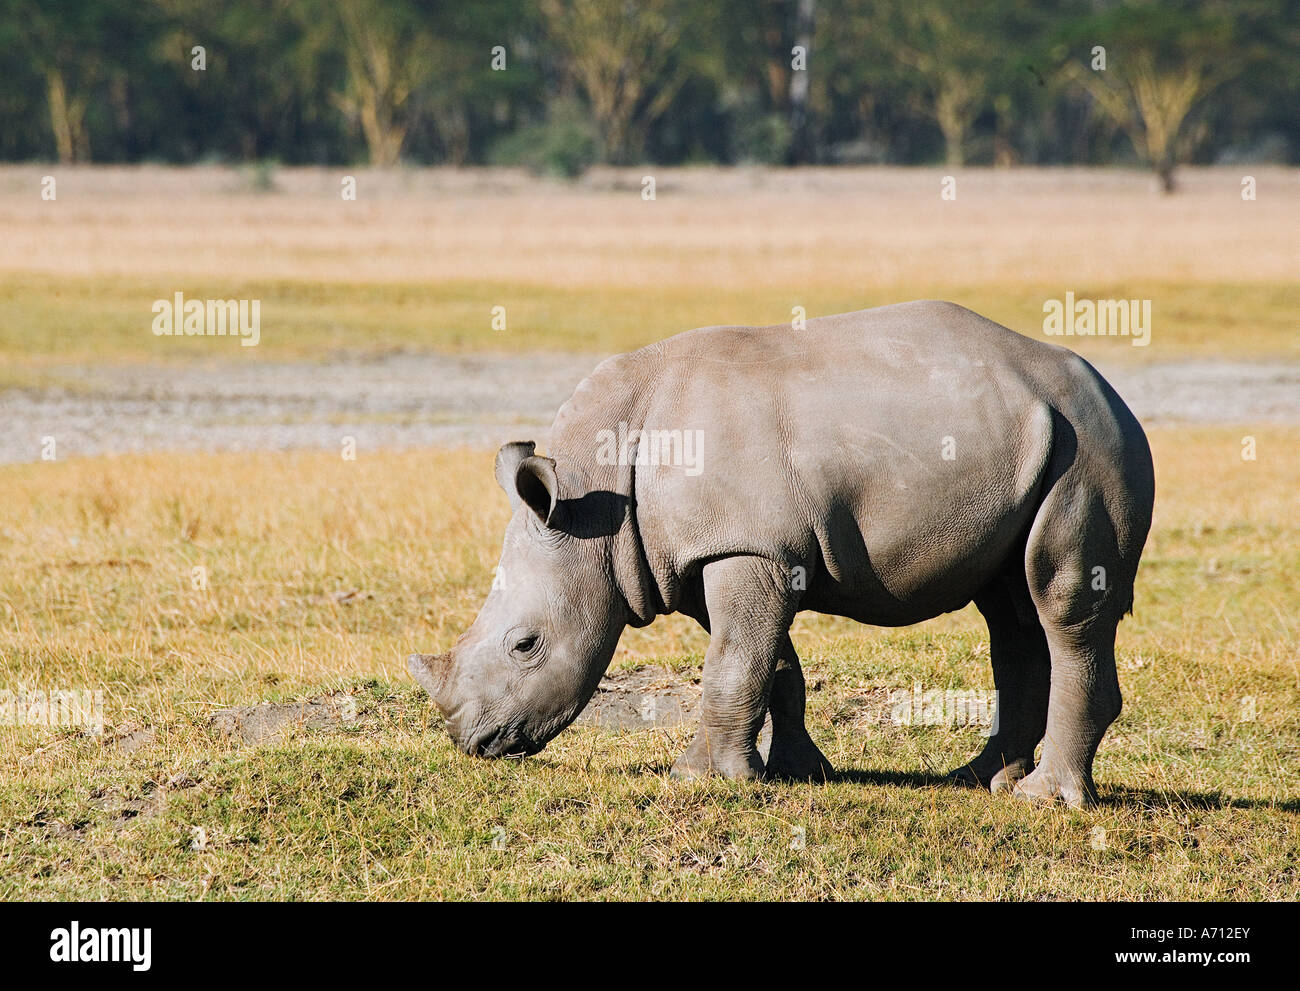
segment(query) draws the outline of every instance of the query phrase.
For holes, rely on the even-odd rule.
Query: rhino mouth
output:
[[[461,742],[461,749],[470,756],[486,758],[515,758],[531,756],[541,751],[546,743],[535,741],[520,731],[507,727],[499,727],[478,734]]]

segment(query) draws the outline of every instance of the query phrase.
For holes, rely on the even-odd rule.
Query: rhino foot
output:
[[[799,781],[828,782],[834,777],[834,769],[805,730],[799,734],[774,732],[772,743],[766,766],[765,777],[769,779]]]
[[[949,773],[948,779],[951,783],[959,786],[986,789],[995,794],[1013,789],[1018,782],[1034,771],[1034,764],[1032,758],[1022,758],[1007,762],[999,760],[995,762],[985,762],[978,758]]]
[[[1015,798],[1037,804],[1049,805],[1059,802],[1073,808],[1084,808],[1095,804],[1097,800],[1096,788],[1091,781],[1076,773],[1055,773],[1045,765],[1041,766],[1024,778],[1014,783],[1010,792]]]
[[[674,763],[670,771],[670,777],[681,780],[688,780],[716,776],[737,780],[757,780],[764,775],[764,763],[756,748],[751,746],[747,753],[740,748],[722,747],[710,747],[705,736],[701,733],[691,745]]]

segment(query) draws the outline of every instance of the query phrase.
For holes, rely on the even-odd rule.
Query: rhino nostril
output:
[[[479,733],[468,741],[465,747],[465,751],[472,756],[481,757],[489,757],[497,755],[492,750],[499,741],[503,732],[503,728],[499,727],[492,730]]]

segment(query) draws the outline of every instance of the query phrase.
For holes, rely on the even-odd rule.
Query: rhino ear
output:
[[[525,459],[532,456],[535,450],[535,442],[513,442],[503,445],[496,456],[494,470],[495,478],[508,497],[512,511],[518,507],[519,499],[516,478],[519,465]]]
[[[518,498],[534,512],[543,523],[550,525],[555,517],[559,496],[555,461],[549,458],[530,455],[522,460],[517,467],[515,482]]]

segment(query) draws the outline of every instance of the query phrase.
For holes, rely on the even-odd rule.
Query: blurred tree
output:
[[[719,86],[718,107],[729,132],[724,148],[730,161],[783,163],[791,152],[790,105],[795,0],[720,0],[717,68],[714,76]],[[804,72],[805,82],[811,73],[811,66]],[[813,149],[799,157],[809,159]]]
[[[911,76],[906,94],[917,110],[934,121],[943,137],[945,164],[956,167],[966,163],[971,130],[982,113],[991,109],[1004,118],[1012,108],[1007,98],[995,105],[995,96],[1009,85],[1023,66],[1019,56],[1029,44],[1030,12],[1038,6],[1014,0],[941,0],[917,3],[912,0],[876,0],[873,30],[879,40],[875,48],[882,60],[902,67],[904,76]]]
[[[708,7],[693,0],[645,0],[636,4],[627,0],[542,0],[540,7],[548,39],[563,55],[566,65],[587,96],[598,125],[607,158],[615,162],[637,161],[644,147],[648,129],[670,106],[687,79],[717,65],[701,57],[713,16]]]
[[[433,71],[432,53],[438,44],[412,4],[380,0],[337,0],[323,6],[332,10],[347,68],[347,83],[343,90],[335,94],[336,101],[347,117],[360,123],[372,165],[389,166],[398,163],[411,121],[411,94]]]
[[[1177,162],[1249,157],[1294,160],[1300,152],[1300,0],[772,0],[283,0],[0,0],[0,157],[115,160],[277,159],[288,162],[468,162],[510,159],[565,173],[580,171],[591,158],[593,133],[605,160],[807,162],[1112,162],[1135,150],[1172,187]],[[1107,47],[1107,69],[1092,70],[1090,52],[1095,44]],[[192,64],[195,45],[207,52],[203,69]]]
[[[1231,6],[1202,0],[1162,0],[1156,2],[1116,5],[1072,23],[1065,35],[1089,53],[1084,59],[1067,61],[1063,72],[1089,94],[1101,110],[1123,130],[1144,162],[1154,169],[1165,193],[1175,190],[1175,166],[1188,153],[1191,136],[1188,121],[1209,94],[1236,75],[1258,53],[1240,43]],[[1095,47],[1105,48],[1105,67],[1093,67],[1098,57],[1092,54]]]
[[[794,45],[792,52],[796,51],[803,64],[792,71],[789,89],[791,152],[791,163],[810,161],[814,157],[811,149],[810,120],[810,80],[808,62],[811,58],[816,16],[816,0],[797,0],[794,23]]]
[[[51,129],[58,160],[65,163],[88,161],[91,156],[91,144],[86,112],[97,87],[106,82],[124,60],[133,55],[150,22],[147,15],[141,19],[130,0],[63,0],[55,5],[34,0],[6,0],[0,10],[0,42],[24,52],[43,82]]]
[[[1042,61],[1042,24],[1048,15],[1033,0],[940,0],[920,5],[903,0],[818,0],[815,67],[810,112],[820,120],[832,159],[914,161],[940,154],[948,165],[961,165],[973,157],[1007,163],[1021,157],[1015,145],[1028,115],[1042,110],[1046,97],[1036,82],[1033,65]]]
[[[151,0],[149,6],[160,12],[163,29],[155,43],[151,62],[140,63],[135,73],[137,109],[135,129],[152,156],[183,161],[201,157],[255,160],[270,158],[293,161],[339,160],[346,156],[346,138],[342,120],[327,98],[341,83],[344,70],[332,30],[320,17],[309,17],[301,0]],[[202,48],[201,62],[194,49]]]
[[[530,5],[516,0],[482,0],[472,6],[450,0],[303,0],[312,21],[318,17],[335,29],[346,67],[346,83],[334,99],[348,119],[359,124],[373,165],[391,166],[401,159],[409,133],[422,123],[431,122],[443,155],[455,165],[469,160],[475,117],[502,112],[501,102],[520,92],[519,84],[531,75],[519,62],[529,44],[514,31],[517,24],[535,24]],[[492,70],[493,48],[503,49],[504,69]]]

